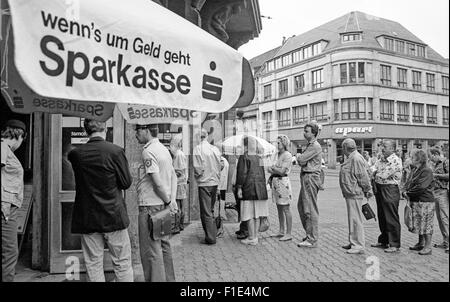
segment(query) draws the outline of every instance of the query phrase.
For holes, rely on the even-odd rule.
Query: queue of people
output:
[[[409,249],[423,255],[431,255],[434,215],[438,220],[443,241],[433,247],[449,250],[448,216],[449,206],[449,163],[439,148],[433,147],[428,151],[417,149],[412,151],[404,162],[397,156],[395,142],[383,139],[379,154],[370,158],[368,153],[359,154],[354,139],[347,138],[342,144],[345,159],[340,169],[339,184],[346,204],[348,217],[348,243],[342,246],[348,254],[363,254],[366,244],[361,207],[365,200],[375,196],[380,235],[372,247],[383,248],[386,253],[398,253],[401,246],[401,225],[399,213],[400,198],[405,198],[412,208],[412,231],[418,235],[418,243]],[[131,244],[127,229],[130,223],[123,194],[133,183],[124,149],[106,141],[106,124],[85,118],[84,128],[89,137],[88,142],[70,151],[68,157],[74,171],[76,190],[71,231],[81,235],[82,250],[89,280],[104,283],[103,261],[104,245],[108,245],[117,282],[133,282],[133,269],[131,259]],[[158,141],[158,125],[136,125],[136,139],[143,147],[136,188],[139,213],[138,224],[140,254],[145,280],[151,282],[175,281],[175,276],[169,234],[155,236],[151,217],[167,208],[175,217],[172,233],[177,234],[184,229],[184,210],[187,197],[188,165],[186,156],[182,151],[182,137],[174,136],[168,148]],[[268,183],[272,193],[272,200],[276,205],[279,219],[278,232],[270,236],[284,242],[293,240],[291,206],[294,202],[290,177],[294,156],[289,152],[290,140],[285,134],[277,137],[277,154],[273,164],[265,167],[260,156],[256,155],[254,141],[245,136],[243,144],[244,152],[238,158],[232,184],[238,207],[240,225],[237,235],[243,244],[255,246],[259,243],[260,220],[269,216]],[[2,212],[2,281],[13,281],[18,256],[16,216],[23,199],[23,169],[14,153],[26,137],[26,126],[18,120],[10,120],[1,134]],[[300,192],[297,204],[298,213],[306,236],[296,244],[302,248],[316,248],[319,242],[319,220],[318,193],[324,189],[324,171],[321,145],[316,141],[321,129],[316,122],[310,122],[304,126],[304,136],[308,143],[304,151],[294,157],[300,168]],[[193,158],[194,174],[198,188],[200,216],[205,237],[201,244],[216,245],[218,234],[214,213],[215,200],[225,201],[229,164],[217,147],[208,142],[208,131],[201,129],[200,142],[194,149]]]

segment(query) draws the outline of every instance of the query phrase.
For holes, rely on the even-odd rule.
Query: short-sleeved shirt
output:
[[[218,186],[220,178],[220,172],[221,168],[220,159],[221,155],[218,148],[210,144],[204,139],[199,145],[194,148],[193,156],[193,160],[194,168],[201,170],[203,170],[203,174],[197,177],[198,186]]]
[[[433,173],[438,174],[449,174],[449,163],[448,159],[443,160],[445,161],[440,160],[436,163],[433,166]],[[435,190],[446,189],[448,188],[449,182],[448,180],[439,179],[436,177],[434,177],[433,189]]]
[[[163,205],[164,201],[157,194],[154,189],[154,184],[149,174],[158,173],[164,190],[171,199],[171,188],[173,171],[172,158],[168,149],[156,138],[154,138],[144,146],[142,154],[143,164],[139,167],[138,176],[139,180],[137,184],[138,202],[138,206],[150,206]]]
[[[390,184],[399,185],[401,180],[402,172],[403,171],[401,159],[395,154],[391,154],[387,159],[382,158],[376,162],[375,167],[376,174],[375,178],[375,182],[379,184]]]
[[[24,184],[23,179],[24,173],[22,165],[8,145],[1,140],[1,198],[2,202],[8,202],[18,207],[21,207],[23,200],[23,196]]]
[[[187,159],[185,155],[182,151],[183,150],[177,150],[175,154],[174,155],[173,162],[173,166],[176,172],[180,172],[176,175],[180,174],[177,178],[177,184],[187,184],[187,180],[188,176],[187,174],[188,170],[188,166]]]
[[[290,172],[292,167],[292,155],[290,152],[286,151],[283,154],[279,155],[275,164],[276,167],[279,168],[286,168],[286,175],[289,175]]]

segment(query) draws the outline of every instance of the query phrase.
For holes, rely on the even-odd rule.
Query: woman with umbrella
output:
[[[268,172],[271,174],[269,182],[271,184],[273,200],[277,206],[279,221],[279,233],[272,237],[280,237],[279,241],[287,241],[292,240],[291,229],[292,231],[292,215],[290,211],[290,205],[292,201],[292,188],[288,174],[290,173],[292,165],[292,154],[287,150],[290,144],[289,138],[285,135],[279,135],[277,140],[278,152],[278,157],[276,163],[272,166],[268,168]]]
[[[267,202],[268,198],[265,175],[264,167],[261,163],[261,157],[256,154],[256,141],[245,136],[243,140],[244,146],[244,155],[239,156],[237,167],[237,176],[236,180],[237,194],[241,201],[241,221],[247,222],[249,237],[240,241],[244,244],[251,245],[258,245],[258,234],[260,218],[268,216],[268,206]]]

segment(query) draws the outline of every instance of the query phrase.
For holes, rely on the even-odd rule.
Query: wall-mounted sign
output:
[[[249,62],[237,51],[202,29],[153,1],[143,0],[98,0],[82,1],[82,5],[76,6],[76,17],[67,13],[74,9],[69,2],[57,0],[15,0],[9,1],[14,35],[14,59],[17,70],[27,86],[40,95],[60,100],[97,101],[112,103],[132,103],[217,113],[226,111],[235,106],[246,106],[252,102],[254,94],[254,83]],[[61,106],[68,107],[67,103],[61,102]],[[101,110],[96,107],[84,110]]]
[[[357,134],[372,133],[373,127],[374,126],[370,126],[368,127],[352,127],[336,128],[335,133],[338,134],[342,134],[344,137],[348,135],[346,134]]]
[[[177,122],[188,123],[192,124],[198,117],[206,115],[199,112],[193,110],[174,108],[164,108],[151,106],[147,105],[133,104],[117,104],[118,108],[128,123],[133,124],[138,124],[142,125],[156,123],[160,124]]]

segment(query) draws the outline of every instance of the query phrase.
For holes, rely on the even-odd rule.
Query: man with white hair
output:
[[[200,216],[205,235],[205,239],[201,243],[203,244],[212,245],[216,243],[217,228],[216,227],[213,215],[214,206],[216,198],[218,185],[220,180],[221,162],[221,154],[218,148],[210,144],[207,139],[208,137],[208,132],[203,128],[200,135],[201,141],[193,150],[193,158],[194,174],[198,185],[200,212]]]
[[[342,165],[340,170],[339,181],[342,193],[346,201],[348,217],[349,235],[349,244],[342,247],[350,254],[360,254],[364,253],[365,245],[365,239],[363,221],[363,217],[361,209],[364,197],[368,198],[373,197],[370,179],[368,172],[368,164],[361,154],[357,150],[356,142],[350,138],[346,138],[341,145],[346,159]]]

